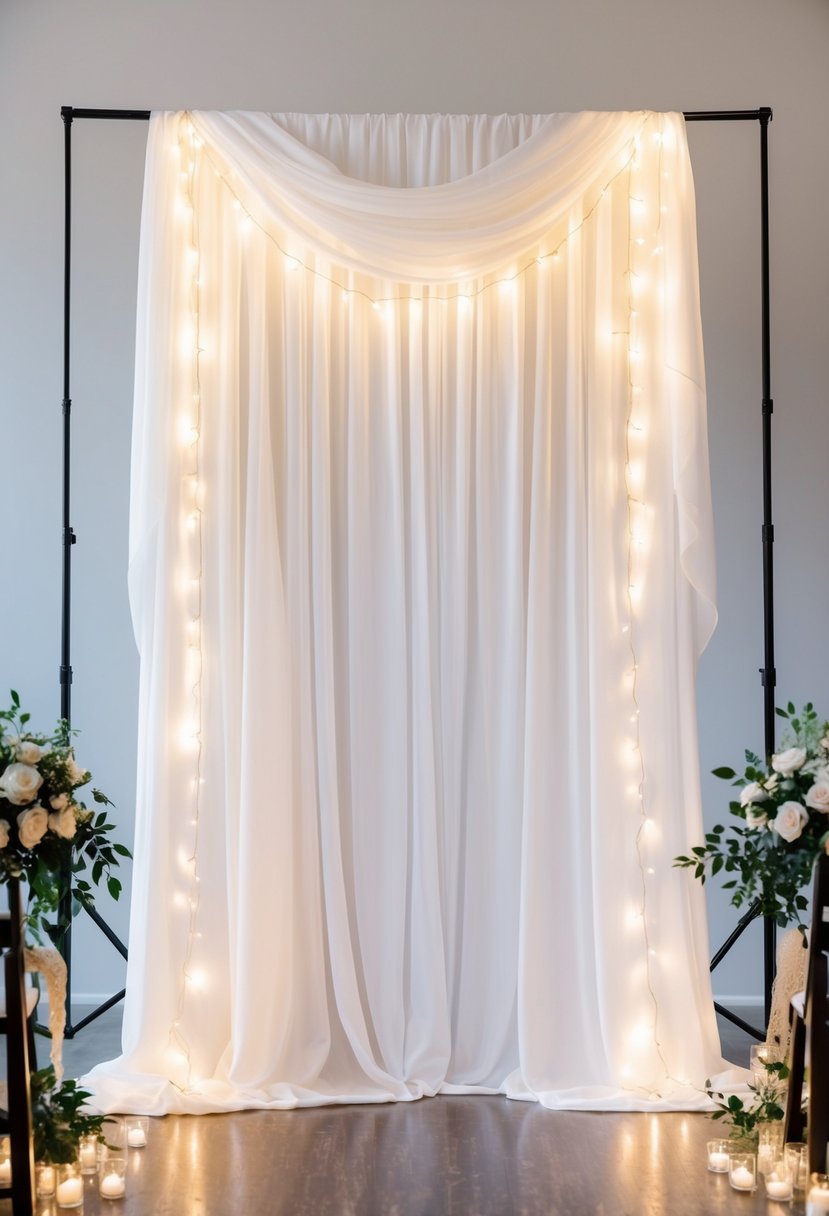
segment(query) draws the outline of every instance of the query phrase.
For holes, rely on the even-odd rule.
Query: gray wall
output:
[[[539,111],[650,108],[660,110],[772,106],[773,350],[779,676],[782,697],[814,698],[829,715],[829,669],[823,608],[829,598],[827,351],[829,231],[825,216],[829,185],[824,119],[829,105],[829,0],[627,0],[303,0],[141,0],[0,0],[0,147],[2,151],[0,315],[0,502],[3,542],[0,690],[17,687],[40,723],[56,717],[59,626],[62,237],[62,129],[58,107],[235,108],[312,111]],[[134,297],[145,127],[139,124],[75,124],[75,168],[73,396],[75,407],[74,522],[80,541],[75,551],[74,718],[82,733],[78,752],[117,803],[124,838],[131,839],[137,669],[125,588]],[[759,444],[758,135],[756,124],[704,125],[689,130],[697,189],[721,609],[720,627],[703,661],[699,688],[702,768],[737,761],[748,744],[762,751]],[[121,984],[122,965],[103,938],[83,924],[76,934],[75,991],[98,994]],[[752,935],[717,975],[717,992],[747,996],[761,991],[759,938]],[[723,898],[711,896],[712,938],[720,939],[734,922]],[[706,777],[707,815],[721,816],[726,790]],[[128,903],[112,908],[102,896],[99,906],[125,934]]]

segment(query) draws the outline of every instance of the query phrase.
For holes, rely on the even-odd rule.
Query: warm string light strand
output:
[[[180,544],[186,557],[182,574],[185,611],[185,676],[188,716],[182,725],[182,745],[186,754],[193,756],[191,838],[189,850],[182,847],[177,858],[180,869],[189,877],[188,891],[175,894],[174,903],[187,911],[187,929],[181,980],[170,1041],[174,1065],[183,1066],[184,1080],[177,1088],[188,1091],[192,1077],[192,1063],[189,1042],[181,1030],[187,999],[203,985],[203,976],[193,965],[194,946],[200,935],[197,929],[200,894],[198,851],[201,812],[203,733],[202,683],[203,677],[202,599],[203,555],[203,495],[201,449],[202,411],[200,362],[203,351],[201,343],[200,292],[201,259],[196,191],[197,154],[202,143],[185,115],[176,147],[181,160],[180,175],[183,191],[178,200],[178,208],[189,228],[186,293],[189,316],[183,328],[182,360],[189,369],[190,398],[181,413],[182,467],[182,511]]]
[[[641,929],[645,954],[645,982],[651,1009],[649,1029],[641,1025],[633,1031],[637,1043],[643,1046],[652,1043],[666,1080],[682,1085],[689,1083],[672,1077],[659,1036],[659,1005],[654,984],[653,967],[658,955],[652,943],[649,923],[648,878],[656,872],[647,859],[647,843],[659,830],[649,810],[647,774],[642,745],[641,720],[641,678],[637,645],[639,616],[647,570],[647,526],[651,509],[644,496],[646,470],[645,375],[648,353],[642,347],[641,306],[645,302],[640,298],[655,275],[648,275],[646,266],[657,258],[661,276],[662,236],[662,186],[664,133],[661,128],[638,136],[629,168],[627,342],[628,397],[624,433],[624,457],[626,508],[626,598],[627,620],[622,630],[628,646],[632,737],[627,745],[635,760],[637,776],[629,791],[636,801],[637,828],[634,842],[642,889],[635,919]],[[657,218],[655,226],[646,220],[648,204],[640,192],[643,145],[648,138],[657,146]],[[651,1090],[648,1096],[661,1098],[659,1090]]]

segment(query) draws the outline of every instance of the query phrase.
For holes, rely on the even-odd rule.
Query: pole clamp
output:
[[[59,682],[61,686],[71,685],[73,681],[73,673],[71,665],[61,665]]]
[[[773,667],[769,668],[760,668],[759,670],[761,677],[761,683],[763,687],[776,687],[776,668]]]
[[[77,537],[72,527],[65,527],[63,530],[63,543],[64,547],[77,543]]]
[[[65,416],[70,415],[72,403],[71,398],[63,398],[62,403],[62,411]]]
[[[768,543],[770,544],[774,542],[774,524],[762,524],[762,539],[763,543]]]
[[[770,416],[773,412],[774,404],[772,398],[764,398],[762,401],[762,412],[763,416]]]

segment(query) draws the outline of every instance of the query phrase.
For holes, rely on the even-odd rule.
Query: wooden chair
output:
[[[824,1173],[827,1168],[827,1147],[829,1143],[829,856],[822,854],[816,863],[814,872],[811,925],[806,990],[792,999],[793,1023],[789,1059],[790,1073],[784,1125],[785,1142],[801,1140],[803,1134],[802,1093],[806,1065],[808,1060],[809,1078],[807,1109],[807,1138],[809,1171]]]
[[[33,1021],[38,991],[27,988],[25,981],[22,922],[22,905],[18,881],[8,883],[9,905],[8,944],[3,957],[5,985],[5,1007],[0,1015],[0,1032],[5,1034],[7,1047],[8,1127],[11,1149],[12,1182],[10,1186],[0,1188],[0,1197],[12,1197],[12,1216],[33,1216],[35,1209],[35,1176],[32,1137],[32,1119],[30,1089],[30,1045],[33,1041]]]

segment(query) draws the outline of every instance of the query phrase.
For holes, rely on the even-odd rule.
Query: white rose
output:
[[[10,824],[4,819],[0,819],[0,849],[5,848],[9,842],[9,836]]]
[[[20,842],[24,849],[33,849],[41,840],[48,828],[48,813],[39,803],[34,806],[18,815],[18,827]]]
[[[802,830],[809,818],[808,813],[800,803],[793,801],[787,801],[780,806],[775,819],[771,822],[771,826],[784,840],[791,842],[797,839],[801,834]]]
[[[69,804],[69,799],[66,793],[61,793],[50,798],[50,805],[54,811],[63,811]]]
[[[48,819],[49,828],[57,835],[65,839],[72,839],[75,834],[77,825],[73,809],[70,805],[63,809],[49,814]]]
[[[805,802],[807,806],[814,810],[826,813],[829,813],[829,784],[824,779],[813,784],[805,796]]]
[[[768,814],[764,811],[758,809],[750,804],[746,809],[746,815],[745,817],[747,826],[751,828],[763,828],[768,822]]]
[[[31,765],[36,765],[43,756],[43,748],[31,741],[24,740],[17,743],[15,750],[15,758],[19,761]]]
[[[777,773],[773,773],[764,783],[764,788],[772,793],[776,790],[779,780]]]
[[[740,806],[745,807],[752,803],[761,802],[768,799],[769,796],[765,789],[757,782],[752,782],[744,787],[740,795]]]
[[[789,777],[796,771],[802,767],[808,755],[805,749],[793,747],[772,756],[771,766],[776,772],[785,777]]]
[[[73,756],[69,756],[67,762],[67,769],[70,780],[73,787],[79,785],[84,784],[89,778],[89,774],[87,770],[81,769]]]
[[[33,800],[43,782],[43,778],[35,767],[20,762],[10,764],[0,778],[0,790],[12,804],[21,806]]]

